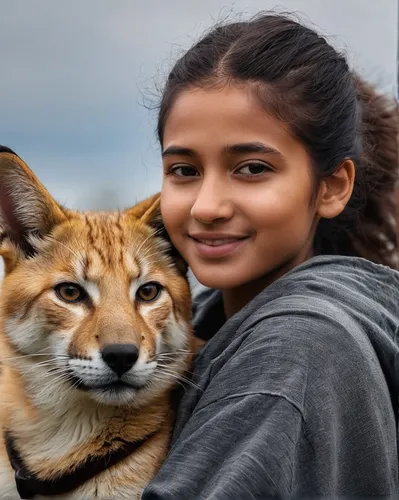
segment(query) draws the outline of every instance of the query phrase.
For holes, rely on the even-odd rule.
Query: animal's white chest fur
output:
[[[23,416],[18,412],[14,414],[14,422],[20,430],[20,437],[29,445],[26,449],[38,460],[56,460],[74,448],[85,443],[89,436],[93,434],[110,419],[112,411],[104,406],[100,412],[98,406],[69,401],[64,391],[63,396],[64,405],[61,412],[60,405],[52,404],[52,406],[60,411],[41,411],[39,420],[28,423],[16,422]],[[127,499],[134,500],[140,498],[144,485],[138,480],[140,487],[132,485],[131,481],[127,480],[118,484],[113,481],[113,477],[117,472],[111,468],[97,475],[72,492],[60,495],[46,496],[36,495],[33,500],[73,500],[94,499],[102,500],[121,499]],[[0,455],[0,500],[20,500],[16,485],[13,471],[10,464],[4,447],[2,447]],[[124,461],[125,463],[116,465],[117,469],[128,467],[135,468],[135,459],[132,455]],[[53,398],[60,397],[55,390]]]

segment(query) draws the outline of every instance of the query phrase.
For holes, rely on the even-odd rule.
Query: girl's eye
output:
[[[175,166],[170,169],[169,172],[178,177],[188,177],[199,176],[199,174],[197,170],[193,167],[186,165],[181,165],[179,166]]]
[[[158,298],[160,294],[162,289],[162,285],[157,282],[150,282],[143,285],[137,290],[136,294],[136,298],[140,301],[145,302],[149,302],[153,301]]]
[[[254,163],[249,163],[237,169],[235,172],[236,173],[242,176],[246,176],[251,177],[263,175],[265,173],[272,170],[272,169],[269,165],[262,163],[258,163],[252,162]]]
[[[86,298],[86,293],[83,288],[76,284],[72,283],[66,283],[61,283],[55,286],[54,290],[57,296],[63,301],[69,303],[75,303],[80,302]]]

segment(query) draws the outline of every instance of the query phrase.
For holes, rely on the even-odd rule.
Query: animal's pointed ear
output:
[[[53,199],[20,157],[8,148],[0,146],[0,244],[7,240],[23,254],[30,255],[35,252],[31,242],[33,236],[43,236],[51,231],[54,226],[66,219],[62,209]],[[0,245],[0,254],[4,256]]]
[[[133,217],[140,220],[140,221],[156,230],[162,231],[163,225],[160,208],[160,194],[158,193],[144,200],[128,210],[128,214]]]
[[[169,254],[175,263],[176,267],[184,277],[187,273],[188,267],[186,263],[172,243],[163,223],[160,204],[160,192],[146,199],[127,211],[129,215],[133,216],[154,230],[154,236],[161,238],[169,244]]]

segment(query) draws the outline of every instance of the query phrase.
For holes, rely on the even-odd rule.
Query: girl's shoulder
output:
[[[327,377],[329,383],[344,383],[345,379],[351,385],[360,374],[373,381],[379,389],[386,383],[383,373],[391,386],[399,387],[398,365],[399,349],[397,337],[399,330],[399,282],[398,273],[382,266],[378,266],[362,259],[324,257],[312,259],[269,286],[249,303],[244,309],[228,320],[208,342],[197,360],[197,373],[223,388],[234,387],[234,393],[267,391],[285,397],[296,397],[297,407],[302,407],[309,380],[315,383]],[[215,309],[221,297],[215,292],[208,292],[207,298]],[[212,318],[202,311],[205,324],[212,325]]]
[[[362,258],[333,256],[321,256],[310,259],[267,287],[234,316],[227,321],[225,320],[221,293],[215,290],[203,289],[195,298],[194,321],[194,328],[199,337],[206,339],[213,337],[227,337],[228,343],[232,340],[231,336],[246,335],[260,324],[274,317],[279,318],[278,322],[282,323],[292,316],[316,325],[320,318],[350,330],[367,322],[369,325],[382,326],[389,332],[399,321],[399,272],[385,266],[375,264]]]

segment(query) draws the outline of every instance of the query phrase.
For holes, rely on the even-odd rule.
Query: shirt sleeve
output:
[[[294,314],[272,317],[263,321],[245,335],[231,339],[228,353],[224,351],[210,361],[203,357],[206,380],[203,392],[195,394],[189,415],[159,472],[143,493],[142,500],[246,500],[271,498],[336,496],[387,496],[398,489],[397,435],[396,422],[388,387],[377,358],[359,325],[345,317],[342,312],[336,313],[327,306],[311,314],[309,307]]]
[[[282,397],[255,393],[237,397],[229,397],[210,404],[193,414],[169,455],[167,461],[154,480],[146,489],[142,496],[142,500],[169,499],[210,499],[214,500],[235,499],[262,499],[272,497],[289,495],[293,476],[293,464],[297,440],[301,432],[302,420],[300,412],[288,401]]]

